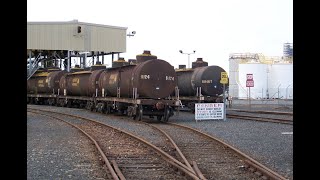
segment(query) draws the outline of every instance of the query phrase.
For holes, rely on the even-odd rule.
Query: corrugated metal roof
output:
[[[74,24],[87,25],[99,27],[105,27],[109,28],[122,29],[127,30],[127,27],[114,26],[108,25],[99,24],[83,22],[79,22],[78,20],[74,20],[70,21],[41,21],[35,22],[37,21],[32,22],[32,21],[27,22],[27,24],[33,25],[37,25],[37,24],[42,25],[46,25],[63,24]]]

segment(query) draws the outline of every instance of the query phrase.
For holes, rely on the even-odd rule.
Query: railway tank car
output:
[[[202,58],[197,58],[197,61],[192,63],[192,68],[190,69],[182,68],[184,69],[176,69],[177,79],[178,77],[178,82],[179,94],[181,102],[188,107],[194,112],[194,104],[202,102],[221,102],[224,100],[220,97],[223,93],[223,84],[220,83],[221,76],[221,72],[226,72],[222,67],[213,65],[209,66],[208,67],[208,63],[203,61]],[[228,84],[226,84],[224,88],[228,89]]]
[[[103,113],[111,113],[116,112],[119,114],[125,114],[136,119],[141,120],[142,116],[157,117],[157,120],[167,122],[169,118],[173,115],[174,108],[178,106],[180,102],[177,98],[177,96],[173,97],[172,93],[176,90],[177,84],[177,78],[174,68],[167,61],[159,59],[148,51],[145,51],[141,54],[136,56],[137,64],[132,65],[123,62],[121,58],[116,67],[108,68],[104,67],[99,64],[91,66],[90,70],[85,70],[78,68],[72,68],[71,72],[59,71],[61,74],[56,82],[57,91],[52,91],[49,87],[40,91],[28,90],[27,98],[29,99],[47,104],[48,101],[52,101],[51,105],[74,107],[84,107],[93,111],[97,111]],[[28,82],[28,88],[38,81],[31,81],[35,79],[43,78],[41,74],[32,76]],[[47,79],[40,79],[45,81]]]
[[[177,84],[176,78],[176,74],[173,67],[167,62],[156,57],[150,54],[150,51],[144,51],[144,53],[137,56],[138,65],[131,65],[108,69],[108,70],[103,72],[100,78],[100,86],[105,95],[117,96],[126,97],[131,97],[136,96],[142,98],[150,98],[159,99],[167,97],[174,91]]]
[[[60,78],[67,73],[66,71],[62,71],[58,68],[51,67],[46,69],[42,68],[37,70],[33,76],[27,81],[27,93],[32,95],[33,94],[54,94],[58,92],[60,87],[59,85],[60,81]],[[27,98],[27,102],[32,102],[33,104],[35,99],[37,102],[34,103],[38,103],[43,105],[44,101],[48,101],[49,105],[54,103],[53,101],[55,100],[48,98],[42,98],[41,100],[32,98]]]
[[[106,66],[100,64],[102,63],[98,62],[97,63],[97,64],[91,66],[90,70],[85,70],[77,67],[73,69],[71,69],[71,73],[68,73],[63,76],[60,81],[60,89],[64,90],[64,94],[66,95],[77,96],[87,96],[91,97],[95,95],[97,93],[96,90],[98,88],[98,84],[97,82],[99,78],[101,73],[106,69]]]
[[[158,120],[168,121],[168,118],[173,115],[173,111],[172,106],[178,105],[178,102],[168,98],[174,91],[177,85],[176,74],[173,67],[166,61],[159,59],[148,51],[145,51],[141,54],[136,56],[137,61],[137,65],[131,65],[119,66],[114,68],[110,68],[103,72],[102,73],[99,80],[99,91],[102,97],[107,97],[109,96],[121,98],[127,98],[137,100],[142,99],[143,102],[138,108],[137,105],[127,107],[126,103],[116,103],[117,108],[120,112],[125,111],[130,115],[135,117],[140,114],[147,115],[151,117],[156,116]],[[110,112],[112,104],[111,103],[98,103],[98,111],[105,111]]]

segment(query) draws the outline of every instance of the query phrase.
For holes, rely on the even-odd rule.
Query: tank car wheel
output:
[[[138,115],[138,121],[141,121],[142,119],[142,111],[141,109]]]
[[[143,112],[142,105],[139,105],[138,110],[135,116],[133,116],[133,119],[136,120],[137,119],[139,121],[143,120],[142,119]]]
[[[48,103],[50,106],[54,106],[55,104],[55,99],[48,99]]]
[[[168,121],[171,116],[173,116],[173,111],[171,107],[166,107],[165,110],[163,120],[163,122],[168,122]]]
[[[107,108],[105,110],[105,114],[110,114],[111,112],[111,107],[107,104],[105,108]]]
[[[170,115],[170,110],[171,109],[167,108],[165,110],[164,119],[163,117],[163,122],[168,122]]]
[[[72,101],[68,100],[66,106],[69,108],[71,108],[71,102]]]
[[[101,113],[105,113],[106,109],[105,111],[105,107],[103,103],[98,103],[97,107],[98,105],[97,110],[97,112]]]
[[[162,116],[163,115],[159,115],[158,117],[157,115],[157,119],[160,123],[161,122]]]

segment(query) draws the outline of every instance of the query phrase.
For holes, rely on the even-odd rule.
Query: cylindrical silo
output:
[[[287,63],[278,63],[280,64],[275,64],[269,65],[268,80],[268,86],[270,98],[274,98],[274,99],[278,98],[283,99],[293,99],[293,64]]]
[[[255,99],[266,98],[267,93],[267,64],[257,63],[248,63],[244,64],[239,64],[239,78],[237,84],[238,82],[239,90],[239,98],[243,99],[247,99],[249,96],[249,89],[246,85],[247,78],[247,74],[251,74],[253,75],[254,87],[250,87],[250,97]]]

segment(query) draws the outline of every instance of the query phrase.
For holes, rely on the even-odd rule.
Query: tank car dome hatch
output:
[[[192,69],[199,67],[204,67],[208,66],[208,62],[203,61],[203,59],[201,58],[196,58],[198,59],[194,62],[192,62]]]
[[[136,65],[137,64],[137,60],[135,59],[128,59],[129,65]]]
[[[81,69],[79,65],[75,65],[75,67],[71,68],[70,71],[71,73],[75,72],[84,71],[84,70],[82,67]]]
[[[149,60],[156,59],[157,59],[157,56],[151,54],[151,51],[147,50],[144,50],[143,54],[136,55],[137,63],[142,63]]]
[[[45,72],[46,70],[44,68],[40,67],[35,73],[36,75],[36,73]]]
[[[119,57],[117,61],[113,61],[112,64],[112,66],[113,68],[125,66],[129,65],[129,62],[125,61],[125,60],[123,57]]]
[[[186,65],[179,65],[179,68],[177,69],[186,69]]]
[[[49,72],[57,71],[61,71],[61,69],[57,67],[48,67],[47,70]]]
[[[93,71],[102,69],[106,69],[106,65],[102,65],[100,61],[97,61],[95,65],[93,65],[90,67],[90,71]]]

